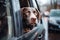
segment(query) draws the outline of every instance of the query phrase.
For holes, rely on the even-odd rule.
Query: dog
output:
[[[22,19],[24,32],[28,32],[34,28],[37,24],[38,22],[39,24],[39,20],[40,21],[42,17],[40,13],[36,8],[30,7],[24,7],[22,8],[21,9]]]

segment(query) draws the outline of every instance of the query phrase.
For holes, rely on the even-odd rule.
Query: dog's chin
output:
[[[37,26],[36,22],[35,24],[29,24],[31,30],[35,27]]]
[[[34,27],[38,25],[35,23],[30,23],[30,25]]]

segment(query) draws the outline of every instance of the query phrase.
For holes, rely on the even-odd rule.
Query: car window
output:
[[[46,8],[49,7],[51,3],[50,2],[52,1],[48,0],[37,0],[38,5],[41,11],[43,12],[48,9]]]

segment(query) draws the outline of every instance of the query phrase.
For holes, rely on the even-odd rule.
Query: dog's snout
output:
[[[36,21],[36,18],[31,18],[32,21]]]
[[[31,18],[31,25],[36,25],[36,18]]]

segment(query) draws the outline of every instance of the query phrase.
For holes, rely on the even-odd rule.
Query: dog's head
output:
[[[24,18],[22,18],[24,23],[28,25],[33,25],[34,26],[40,21],[41,17],[40,13],[36,8],[30,7],[25,7],[21,8],[22,17]]]

